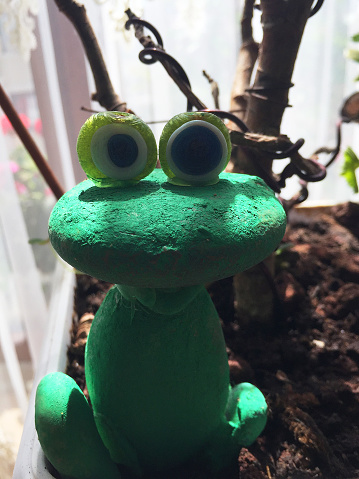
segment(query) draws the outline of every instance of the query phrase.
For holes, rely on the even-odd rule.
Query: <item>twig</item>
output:
[[[135,31],[135,36],[144,47],[144,49],[140,52],[139,57],[142,62],[146,64],[152,64],[159,60],[168,74],[187,98],[187,110],[190,111],[194,107],[201,111],[208,108],[193,92],[188,78],[185,72],[179,63],[164,50],[162,39],[156,29],[149,23],[139,18],[128,8],[125,13],[128,15],[129,19],[124,26],[128,29],[133,24]],[[155,36],[159,44],[155,44],[152,40],[150,36],[145,36],[143,29],[144,26],[149,29]]]
[[[275,191],[279,192],[285,185],[286,180],[295,174],[308,182],[316,182],[321,180],[325,177],[326,171],[324,167],[313,158],[307,159],[302,156],[298,151],[305,141],[302,138],[293,144],[288,137],[284,135],[280,135],[277,137],[268,136],[249,132],[239,132],[233,129],[230,133],[231,142],[235,145],[240,146],[248,153],[251,153],[251,159],[258,170],[258,172],[268,184]],[[290,163],[285,167],[277,180],[275,175],[265,169],[265,164],[272,159],[285,159],[290,157]]]
[[[155,28],[148,22],[138,17],[132,12],[129,7],[125,12],[129,19],[126,23],[125,28],[128,29],[130,25],[133,25],[135,30],[135,36],[143,46],[145,48],[152,48],[159,47],[164,49],[163,45],[163,41],[161,36]],[[157,41],[157,44],[155,44],[150,36],[144,36],[144,27],[148,28],[154,35]]]
[[[275,153],[279,151],[285,151],[293,144],[290,140],[286,135],[281,135],[277,137],[271,136],[262,135],[257,133],[253,133],[247,132],[245,133],[233,130],[230,133],[231,142],[236,145],[252,148],[263,152],[267,152]]]
[[[310,14],[309,16],[311,17],[315,15],[320,9],[322,6],[324,2],[324,0],[318,0],[315,6],[311,9]]]
[[[93,75],[97,91],[92,95],[92,99],[96,101],[102,106],[108,110],[127,111],[126,107],[126,103],[122,102],[119,97],[115,92],[110,79],[100,48],[96,37],[88,18],[84,5],[74,0],[54,0],[60,11],[66,15],[73,25],[78,33],[86,53]]]
[[[0,105],[25,147],[34,161],[43,177],[57,199],[58,199],[65,193],[62,187],[59,183],[56,177],[31,136],[23,124],[10,99],[0,84]]]
[[[212,79],[208,73],[204,70],[202,72],[204,76],[208,81],[210,83],[212,96],[214,100],[215,107],[216,109],[220,109],[219,102],[219,87],[217,82]]]
[[[155,61],[159,60],[169,75],[188,100],[187,105],[187,110],[190,111],[194,107],[199,110],[203,110],[207,109],[206,105],[194,94],[186,74],[180,64],[172,57],[163,50],[159,48],[145,48],[139,55],[140,59],[146,63],[151,64]],[[146,61],[147,57],[151,57],[151,60]]]

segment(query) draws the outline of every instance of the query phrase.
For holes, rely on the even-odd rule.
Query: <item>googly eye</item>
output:
[[[228,131],[220,119],[212,114],[204,112],[188,112],[176,116],[166,125],[162,133],[159,146],[159,156],[162,168],[171,183],[185,185],[198,185],[213,184],[219,181],[218,175],[225,169],[230,157],[231,147]]]
[[[80,163],[88,177],[98,186],[126,186],[137,182],[152,172],[156,164],[157,158],[157,150],[155,138],[149,127],[141,120],[132,114],[119,112],[105,112],[96,114],[89,118],[81,128],[77,144],[77,150]]]

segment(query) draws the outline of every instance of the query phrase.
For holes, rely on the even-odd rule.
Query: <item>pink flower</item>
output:
[[[21,120],[26,129],[28,129],[30,126],[31,122],[29,118],[24,113],[20,113],[19,116],[19,117]]]
[[[1,118],[1,126],[4,134],[6,134],[10,131],[12,130],[12,126],[9,120],[6,115],[3,115]]]
[[[12,173],[16,173],[18,172],[20,168],[18,164],[16,162],[12,161],[9,162],[10,169]]]
[[[6,134],[13,130],[12,124],[6,115],[1,116],[1,127],[3,131],[4,134]],[[20,112],[19,117],[27,130],[30,126],[31,122],[27,115],[23,114],[25,113],[21,113]]]
[[[19,194],[25,194],[27,192],[27,188],[24,184],[17,181],[15,181],[15,185],[17,190]]]
[[[34,124],[34,128],[37,133],[40,134],[42,133],[42,120],[39,118],[35,120]]]

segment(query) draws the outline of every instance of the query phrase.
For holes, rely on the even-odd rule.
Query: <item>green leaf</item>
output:
[[[35,238],[31,239],[28,240],[29,244],[34,245],[32,244],[44,245],[49,243],[49,238],[45,239]]]
[[[357,42],[359,42],[359,33],[357,34],[356,34],[352,36],[352,41]]]
[[[349,146],[344,153],[344,163],[340,174],[345,178],[349,186],[353,189],[354,193],[358,193],[359,191],[358,185],[355,173],[355,171],[359,166],[359,160],[353,150]]]
[[[274,254],[278,256],[282,254],[284,252],[294,247],[294,243],[289,242],[287,243],[280,244],[280,245],[274,253]]]

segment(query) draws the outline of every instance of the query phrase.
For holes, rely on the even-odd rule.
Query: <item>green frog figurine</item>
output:
[[[178,115],[165,125],[159,144],[159,158],[162,169],[155,169],[157,158],[156,141],[149,127],[133,114],[117,112],[97,113],[87,120],[80,131],[77,147],[79,160],[88,178],[65,194],[56,204],[49,220],[49,232],[52,245],[62,258],[80,271],[115,284],[108,293],[94,319],[85,351],[85,371],[90,404],[72,378],[60,372],[50,373],[42,379],[37,389],[35,419],[39,440],[46,456],[64,479],[120,479],[129,470],[132,477],[164,471],[185,464],[202,460],[216,472],[235,462],[241,447],[251,445],[266,425],[267,408],[264,395],[249,382],[230,387],[226,349],[218,315],[204,285],[240,272],[262,261],[277,247],[284,233],[286,221],[284,210],[273,193],[260,178],[241,174],[222,173],[230,157],[231,147],[228,130],[219,118],[207,112],[192,112]]]

